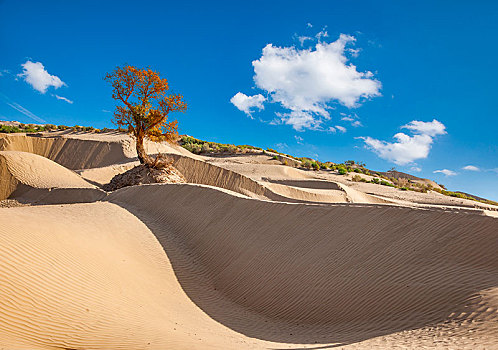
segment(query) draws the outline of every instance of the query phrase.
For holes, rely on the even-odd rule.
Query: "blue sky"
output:
[[[387,170],[392,167],[445,184],[450,189],[463,191],[498,200],[498,181],[497,62],[498,4],[494,1],[255,1],[248,2],[218,1],[136,1],[5,1],[0,1],[0,119],[35,122],[36,117],[53,124],[111,126],[111,112],[115,105],[103,76],[118,65],[150,66],[168,79],[173,92],[183,94],[188,104],[188,112],[177,115],[181,132],[206,140],[275,148],[283,152],[337,162],[351,159],[365,162],[370,169]]]

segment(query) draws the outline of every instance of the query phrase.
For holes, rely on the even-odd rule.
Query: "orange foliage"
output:
[[[113,122],[119,126],[126,127],[136,140],[138,157],[141,163],[153,164],[151,159],[144,150],[143,141],[145,137],[153,141],[171,141],[176,139],[178,124],[176,120],[168,122],[168,113],[178,111],[183,112],[188,108],[181,94],[175,94],[165,95],[169,87],[167,79],[161,79],[158,73],[150,69],[141,69],[131,66],[118,67],[111,73],[107,73],[104,79],[112,84],[113,92],[112,97],[123,104],[116,107],[114,114]]]

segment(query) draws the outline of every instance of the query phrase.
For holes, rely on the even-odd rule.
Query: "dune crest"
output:
[[[113,177],[137,165],[130,137],[118,133],[110,135],[60,135],[56,137],[0,136],[1,196],[30,206],[0,209],[0,348],[12,350],[87,349],[364,349],[419,348],[494,349],[498,341],[498,251],[496,207],[428,194],[427,205],[423,193],[414,195],[383,186],[356,183],[328,172],[312,172],[284,166],[267,155],[196,156],[169,144],[148,145],[149,151],[168,155],[188,183],[131,186],[107,193],[99,188]]]

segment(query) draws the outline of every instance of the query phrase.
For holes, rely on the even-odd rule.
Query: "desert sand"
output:
[[[148,152],[168,154],[188,183],[139,185],[107,193],[100,186],[137,164],[132,139],[119,133],[106,135],[53,133],[38,137],[22,135],[0,135],[1,200],[17,201],[25,206],[0,209],[0,349],[410,349],[498,349],[498,207],[432,193],[409,193],[373,184],[353,183],[346,177],[331,173],[299,170],[264,155],[221,157],[196,156],[177,146],[149,143]]]

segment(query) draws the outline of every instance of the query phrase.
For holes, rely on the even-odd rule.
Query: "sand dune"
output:
[[[168,153],[190,184],[143,185],[126,188],[107,194],[91,184],[100,185],[136,164],[131,139],[119,133],[107,135],[60,135],[56,137],[28,137],[20,135],[0,137],[1,198],[14,198],[33,204],[89,202],[80,204],[0,208],[0,349],[325,349],[338,347],[348,349],[418,349],[423,348],[498,349],[498,219],[468,208],[442,206],[435,196],[430,205],[413,204],[407,194],[371,184],[356,184],[327,173],[304,171],[280,165],[266,156],[206,157],[193,155],[180,148],[164,144],[148,146],[151,153]]]
[[[1,209],[0,277],[4,287],[0,289],[0,346],[9,349],[268,349],[328,348],[339,345],[361,349],[420,348],[427,345],[462,348],[493,348],[498,335],[498,293],[496,220],[472,212],[462,213],[372,205],[314,205],[275,203],[238,197],[211,187],[196,185],[145,185],[118,190],[109,197],[109,202]]]
[[[373,205],[334,205],[320,206],[264,202],[234,197],[215,189],[183,185],[167,185],[123,189],[111,195],[109,200],[126,208],[150,227],[167,252],[182,286],[192,300],[217,321],[251,337],[279,342],[300,343],[356,342],[370,337],[456,322],[469,326],[472,331],[488,334],[490,344],[496,340],[498,328],[497,300],[498,266],[496,231],[497,220],[471,212],[463,213]],[[154,202],[167,197],[176,205],[145,207],[139,203]],[[206,290],[216,290],[217,299],[212,295],[206,295]]]
[[[0,174],[1,178],[0,189],[0,200],[11,198],[32,202],[55,203],[70,203],[80,201],[93,201],[102,198],[104,193],[86,181],[77,174],[50,160],[32,153],[13,151],[0,151]]]

